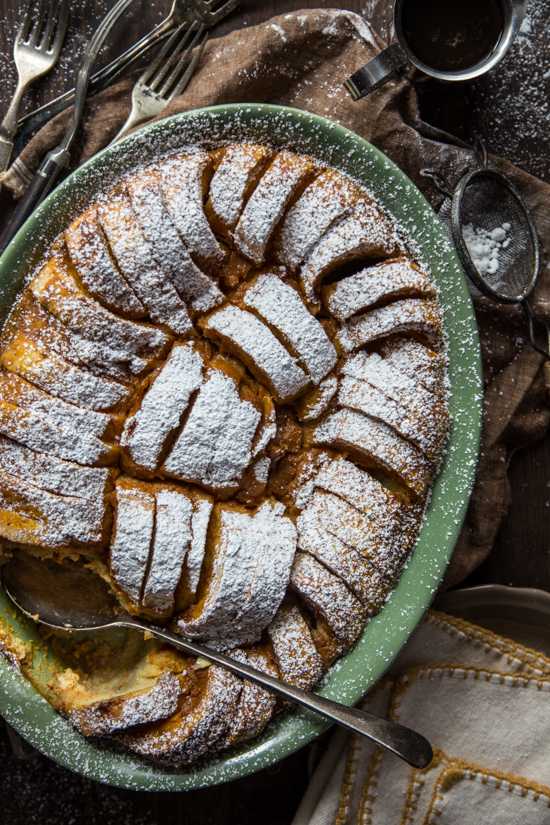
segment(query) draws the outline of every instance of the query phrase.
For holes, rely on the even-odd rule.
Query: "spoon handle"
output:
[[[419,768],[425,767],[431,762],[433,755],[432,749],[428,741],[420,734],[395,722],[377,717],[352,707],[347,707],[329,699],[293,686],[205,646],[187,640],[168,630],[151,625],[147,622],[129,617],[114,623],[120,626],[138,628],[194,655],[199,656],[267,689],[282,695],[338,724],[370,739],[400,757],[413,766]]]

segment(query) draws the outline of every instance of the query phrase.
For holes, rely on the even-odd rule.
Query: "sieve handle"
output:
[[[536,351],[543,355],[545,358],[550,360],[550,324],[546,320],[533,310],[529,302],[525,297],[521,303],[528,319],[530,340],[532,345]],[[536,333],[536,324],[544,329],[547,337],[547,343],[546,348],[541,347],[537,340]]]

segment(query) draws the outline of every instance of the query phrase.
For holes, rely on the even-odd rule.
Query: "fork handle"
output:
[[[7,111],[0,126],[0,172],[4,172],[8,167],[13,148],[13,140],[17,127],[17,119],[20,106],[25,91],[29,84],[28,82],[24,83],[19,80]]]
[[[0,236],[0,255],[3,253],[15,235],[27,220],[38,205],[48,193],[61,170],[67,164],[69,153],[58,148],[47,154],[43,162],[35,174],[23,197],[19,202],[11,218],[4,228]]]

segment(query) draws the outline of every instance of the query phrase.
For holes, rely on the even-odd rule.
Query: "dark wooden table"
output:
[[[308,782],[308,766],[323,749],[323,739],[256,775],[218,787],[179,794],[139,793],[109,788],[71,773],[33,751],[24,751],[21,741],[11,741],[6,726],[0,726],[0,825],[155,825],[284,825],[290,823]],[[544,21],[550,19],[550,0],[531,0],[532,29],[524,33],[521,50],[503,61],[490,75],[469,84],[442,84],[430,81],[420,85],[422,115],[427,121],[468,140],[477,131],[491,149],[535,175],[550,182],[550,156],[548,152],[550,80],[545,76],[550,54]],[[513,502],[489,559],[462,586],[493,582],[517,586],[550,589],[550,437],[515,454],[510,467]],[[73,84],[75,64],[95,26],[113,4],[108,0],[81,0],[72,4],[63,58],[49,76],[34,86],[25,100],[28,111]],[[344,8],[365,15],[383,32],[389,16],[383,0],[243,0],[240,7],[211,33],[215,37],[239,27],[257,24],[275,15],[303,8]],[[171,0],[135,1],[135,7],[116,28],[100,58],[106,63],[148,31],[167,14]],[[13,34],[16,29],[20,4],[9,0],[1,0],[0,50],[3,81],[0,88],[0,116],[5,108],[16,82],[11,56]],[[3,193],[3,211],[10,209],[9,196]]]

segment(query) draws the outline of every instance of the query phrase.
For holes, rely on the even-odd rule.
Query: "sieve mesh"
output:
[[[509,245],[499,250],[499,267],[494,273],[488,272],[481,273],[476,266],[479,278],[503,298],[510,300],[519,300],[530,291],[538,264],[537,252],[525,208],[514,192],[504,182],[480,170],[470,178],[464,189],[460,203],[458,217],[459,228],[464,238],[464,227],[471,224],[475,230],[480,229],[491,232],[504,224],[512,225],[507,234]]]

